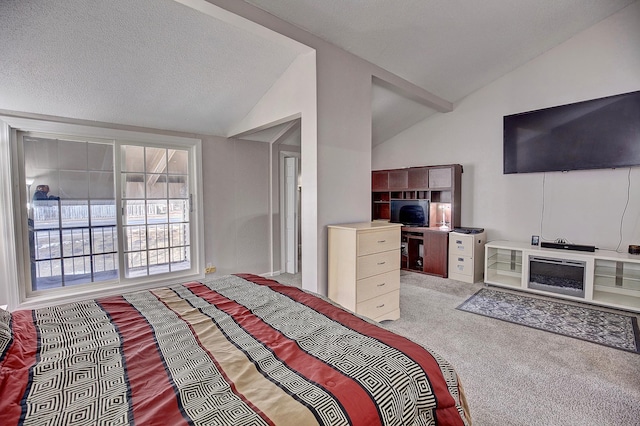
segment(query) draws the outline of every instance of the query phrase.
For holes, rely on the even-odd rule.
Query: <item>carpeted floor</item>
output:
[[[475,426],[507,425],[512,426],[546,425],[580,426],[597,425],[636,426],[640,424],[640,355],[515,324],[457,310],[458,306],[484,286],[403,271],[401,277],[401,318],[396,321],[383,322],[383,326],[430,348],[451,361],[459,373],[467,395]]]
[[[560,300],[549,300],[487,288],[483,288],[460,305],[457,309],[551,332],[640,354],[640,335],[638,331],[638,322],[635,316],[598,309],[585,304],[581,305],[564,303]]]
[[[640,355],[548,332],[458,310],[455,308],[485,286],[402,271],[401,280],[401,319],[394,321],[385,321],[380,325],[432,349],[450,361],[459,373],[467,395],[475,426],[528,426],[532,425],[561,426],[635,426],[640,425]],[[300,282],[298,277],[287,275],[274,278],[295,285]]]

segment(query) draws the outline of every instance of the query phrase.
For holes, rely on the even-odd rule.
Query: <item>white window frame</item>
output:
[[[5,195],[1,201],[9,201],[13,216],[7,208],[2,214],[2,225],[12,226],[13,229],[5,229],[4,241],[5,247],[0,259],[7,267],[13,261],[13,267],[9,267],[4,272],[6,287],[3,295],[0,290],[0,302],[4,298],[10,309],[23,308],[34,308],[58,303],[123,293],[124,292],[204,278],[204,227],[202,173],[202,143],[200,139],[162,134],[63,123],[19,117],[0,116],[0,163],[1,171],[0,188],[4,190],[10,183],[10,198]],[[192,197],[192,211],[190,219],[190,234],[192,250],[191,269],[183,271],[133,278],[124,278],[121,272],[119,280],[98,282],[46,291],[32,292],[27,241],[27,232],[24,225],[27,199],[25,180],[21,170],[21,160],[18,150],[18,131],[49,137],[57,135],[61,138],[82,138],[86,140],[112,140],[114,145],[116,208],[121,213],[120,175],[119,153],[120,145],[139,145],[161,147],[179,147],[189,150],[190,156],[189,178]],[[122,216],[117,214],[119,256],[122,257]],[[123,265],[121,259],[119,267],[122,272]]]

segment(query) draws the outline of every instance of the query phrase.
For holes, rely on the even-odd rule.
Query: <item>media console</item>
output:
[[[493,285],[605,306],[640,312],[640,256],[604,250],[598,250],[594,252],[566,250],[533,246],[526,243],[503,241],[493,241],[485,244],[485,284]]]

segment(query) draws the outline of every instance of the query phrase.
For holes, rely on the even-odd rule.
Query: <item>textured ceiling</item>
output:
[[[264,36],[264,31],[247,31],[217,15],[209,16],[173,0],[0,0],[0,109],[196,133],[225,135],[246,114],[305,47]],[[450,0],[250,0],[246,1],[357,55],[453,103],[633,2],[629,0],[494,0],[472,1]],[[373,143],[380,143],[435,112],[384,88],[373,86]],[[202,0],[201,5],[216,7]]]
[[[281,18],[393,73],[451,102],[456,102],[468,95],[628,5],[635,0],[491,0],[474,1],[430,0],[244,0]],[[437,112],[374,84],[372,112],[372,145],[377,145]]]
[[[245,0],[277,16],[391,72],[451,102],[455,102],[635,1],[633,0],[489,0],[476,1],[442,0]]]
[[[224,22],[171,0],[54,0],[0,0],[0,109],[206,134],[225,135],[233,124],[243,118],[304,48],[295,49]]]

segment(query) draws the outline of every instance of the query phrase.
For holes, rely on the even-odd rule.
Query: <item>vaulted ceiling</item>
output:
[[[281,37],[265,36],[267,31],[252,31],[248,25],[203,13],[175,0],[3,0],[0,4],[0,109],[195,133],[223,135],[248,112],[305,47]],[[634,0],[485,0],[477,2],[442,0],[246,0],[252,4],[381,67],[449,101],[457,101],[630,4]],[[373,142],[378,144],[435,112],[376,85],[373,100]]]
[[[304,48],[282,38],[266,37],[196,10],[174,0],[25,0],[1,0],[0,5],[0,109],[11,110],[194,133],[226,135],[232,125],[246,115]]]

